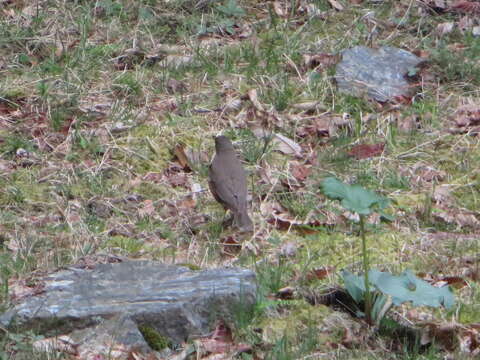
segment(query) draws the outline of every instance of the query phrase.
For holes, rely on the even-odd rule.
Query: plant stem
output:
[[[360,233],[362,241],[362,252],[363,262],[365,286],[365,311],[367,323],[372,324],[371,313],[371,296],[369,280],[368,275],[369,269],[369,265],[367,249],[364,222],[364,215],[359,214],[360,222]]]

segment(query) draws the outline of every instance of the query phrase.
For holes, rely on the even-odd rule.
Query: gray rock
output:
[[[221,318],[228,322],[232,320],[232,311],[239,311],[237,306],[244,306],[244,310],[253,305],[256,297],[256,285],[254,273],[248,270],[235,268],[198,271],[192,271],[187,268],[146,261],[129,261],[115,264],[98,264],[92,269],[71,268],[59,271],[40,279],[44,284],[44,292],[24,299],[10,310],[0,316],[0,324],[7,327],[19,329],[33,329],[45,335],[62,334],[100,324],[105,320],[118,316],[123,316],[132,320],[135,324],[150,326],[160,334],[176,342],[181,342],[190,337],[208,333],[216,320]]]
[[[378,49],[373,49],[362,46],[357,46],[342,51],[342,61],[337,65],[335,77],[339,90],[342,92],[358,96],[365,94],[374,99],[381,102],[385,102],[391,100],[397,96],[409,96],[412,92],[412,87],[404,77],[409,71],[424,61],[422,59],[407,51],[400,49],[386,46]]]

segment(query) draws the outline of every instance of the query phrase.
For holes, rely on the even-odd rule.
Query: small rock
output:
[[[102,324],[108,319],[121,316],[136,324],[150,327],[166,338],[179,343],[191,337],[208,333],[216,320],[232,321],[234,307],[239,304],[246,307],[252,306],[256,297],[256,289],[255,274],[249,270],[236,268],[228,268],[199,271],[192,271],[185,267],[169,265],[150,261],[124,261],[126,262],[100,264],[87,268],[79,268],[71,267],[37,279],[35,285],[43,290],[31,296],[23,298],[11,309],[0,315],[0,325],[4,327],[15,326],[15,329],[34,329],[43,335],[64,334]],[[133,326],[128,326],[130,330],[135,330]]]
[[[362,46],[357,46],[350,49],[347,49],[342,52],[342,61],[337,65],[335,78],[339,89],[342,92],[351,94],[355,96],[360,96],[365,93],[371,98],[381,102],[392,100],[396,97],[400,97],[409,96],[412,88],[405,78],[408,73],[413,70],[424,61],[420,58],[409,52],[401,49],[385,46],[378,49],[373,49]]]

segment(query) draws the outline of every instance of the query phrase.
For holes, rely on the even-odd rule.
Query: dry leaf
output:
[[[334,266],[324,266],[322,267],[313,269],[309,271],[306,275],[306,279],[310,281],[313,280],[318,279],[322,279],[326,278],[336,271]]]
[[[259,101],[258,102],[258,97],[257,90],[255,89],[250,89],[247,94],[248,98],[252,103],[256,110],[257,109],[259,111],[265,111],[263,107]]]
[[[309,102],[304,102],[291,105],[293,109],[308,112],[312,112],[318,110],[324,111],[327,108],[323,104],[317,101],[313,101]]]
[[[183,187],[187,187],[188,181],[188,177],[183,173],[177,173],[179,174],[175,174],[168,176],[168,181],[171,186],[175,187],[179,187],[179,186]]]
[[[318,72],[322,72],[329,67],[336,65],[342,58],[338,55],[331,54],[325,53],[319,53],[321,54],[309,55],[303,55],[303,61],[306,68],[310,69],[314,69]]]
[[[436,31],[437,35],[442,36],[448,34],[452,32],[454,28],[454,22],[445,22],[438,25],[437,24]]]
[[[163,174],[158,172],[149,172],[143,176],[142,179],[144,181],[152,182],[157,183],[161,183],[163,179]]]
[[[309,136],[316,137],[333,137],[337,135],[338,130],[343,129],[349,131],[353,128],[352,119],[334,114],[324,114],[324,115],[310,120],[310,123],[298,128],[296,134],[300,137],[305,137]]]
[[[184,150],[185,146],[181,144],[176,144],[174,150],[174,154],[178,161],[181,166],[186,170],[191,170],[190,165],[189,167],[189,162]]]
[[[237,98],[235,98],[227,100],[223,108],[223,112],[227,113],[237,111],[241,109],[243,102],[241,99]]]
[[[274,1],[272,5],[274,13],[278,16],[284,18],[286,18],[288,15],[288,10],[285,5],[286,5],[286,3],[282,4],[282,2],[278,1]]]
[[[274,134],[274,138],[272,139],[272,143],[275,144],[275,150],[282,152],[284,154],[290,155],[301,156],[302,154],[302,149],[300,145],[294,141],[280,134]]]
[[[294,299],[295,295],[295,289],[292,287],[286,287],[279,289],[277,293],[275,294],[275,298],[278,299],[286,300],[290,300]]]
[[[142,207],[138,209],[138,213],[140,217],[152,216],[155,212],[155,208],[152,200],[146,200],[142,202]]]
[[[172,78],[171,78],[167,81],[167,85],[166,86],[169,93],[176,93],[180,92],[181,93],[187,90],[185,83]]]
[[[419,117],[416,115],[412,115],[402,118],[398,123],[398,128],[401,132],[406,133],[410,133],[418,129],[419,125]]]
[[[299,245],[297,242],[289,241],[282,244],[279,250],[279,254],[282,256],[287,257],[291,257],[295,256],[299,247]]]
[[[461,1],[456,1],[454,4],[450,6],[450,10],[453,11],[472,15],[476,14],[480,14],[480,3],[478,2],[459,0]]]
[[[473,27],[474,23],[472,18],[469,16],[463,16],[458,22],[458,27],[461,32],[464,32],[469,29]]]
[[[466,133],[475,134],[479,132],[478,128],[480,125],[480,105],[473,103],[460,106],[454,113],[452,118],[455,128],[450,129],[451,132],[456,133]]]
[[[347,154],[353,157],[354,157],[358,160],[363,159],[365,159],[381,155],[384,151],[385,143],[381,143],[377,144],[362,144],[354,146]]]
[[[434,4],[435,8],[439,9],[444,10],[448,7],[447,6],[445,2],[445,0],[434,0]]]
[[[62,336],[57,336],[49,338],[39,340],[35,341],[32,345],[34,349],[40,352],[44,352],[51,353],[55,351],[75,356],[79,355],[77,347],[78,349],[79,344],[74,341],[73,339],[66,335],[60,335]]]
[[[220,240],[220,244],[222,245],[222,253],[223,253],[230,256],[234,256],[238,255],[241,250],[242,246],[241,244],[234,236],[230,235],[230,236],[225,237]]]
[[[335,0],[328,0],[328,1],[332,7],[336,10],[341,11],[345,8],[343,6],[339,1]]]
[[[292,175],[297,180],[300,182],[304,182],[310,173],[311,171],[311,167],[303,164],[297,163],[291,163],[290,166],[290,171]]]

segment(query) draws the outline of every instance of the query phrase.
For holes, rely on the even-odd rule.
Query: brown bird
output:
[[[233,148],[231,141],[226,136],[217,136],[215,139],[215,146],[216,152],[209,169],[209,187],[215,199],[222,204],[224,208],[230,210],[233,216],[233,223],[238,227],[241,232],[248,232],[253,230],[253,224],[247,212],[247,179],[245,171]]]

